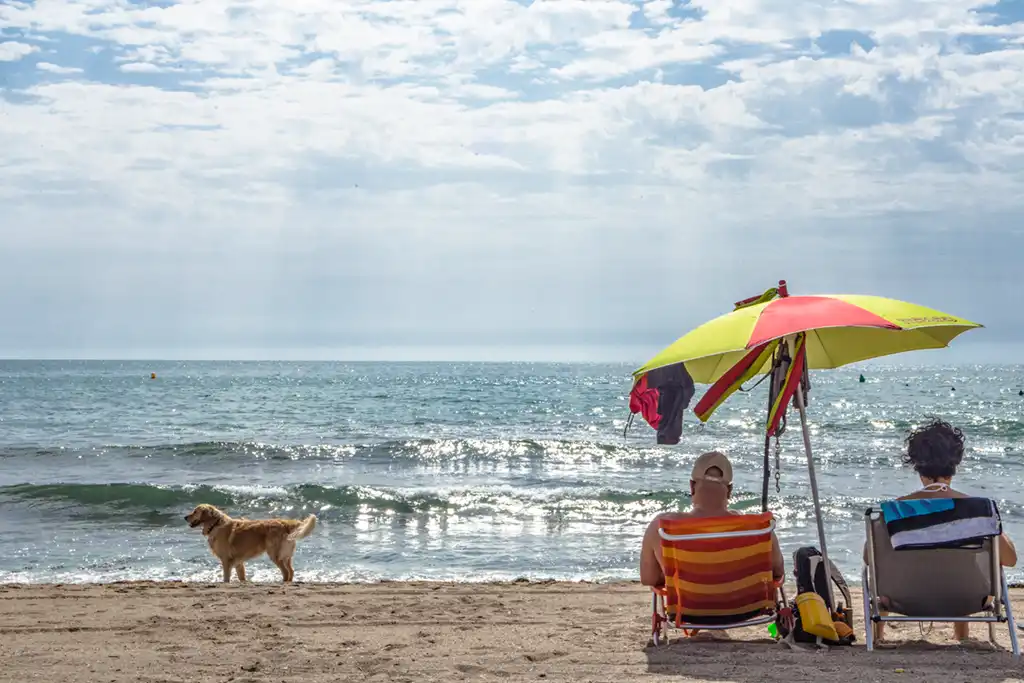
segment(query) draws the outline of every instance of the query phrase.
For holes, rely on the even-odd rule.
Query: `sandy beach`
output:
[[[0,681],[147,683],[373,681],[417,682],[519,680],[618,682],[654,680],[757,682],[813,680],[820,672],[827,678],[852,681],[997,681],[1024,680],[1024,668],[1005,651],[994,651],[985,643],[962,646],[950,642],[951,626],[938,626],[923,640],[918,625],[907,625],[892,632],[900,642],[870,654],[861,645],[824,652],[792,652],[769,640],[763,627],[733,632],[728,640],[678,642],[659,650],[646,647],[649,628],[648,593],[638,584],[595,585],[558,583],[466,584],[396,583],[366,584],[256,584],[227,586],[169,582],[95,585],[0,585]],[[1015,608],[1024,608],[1024,591],[1015,590]],[[999,632],[1002,647],[1009,646],[1005,628]]]

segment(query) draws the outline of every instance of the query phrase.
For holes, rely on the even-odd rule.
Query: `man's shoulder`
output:
[[[690,512],[672,511],[674,512],[663,512],[656,515],[654,519],[655,521],[666,520],[671,520],[688,519],[696,516]]]
[[[718,512],[706,514],[699,511],[689,510],[691,511],[680,511],[664,512],[657,514],[652,521],[656,523],[661,520],[676,520],[685,519],[706,518],[719,516],[723,513]],[[729,515],[742,515],[747,514],[745,511],[729,509],[724,512]]]

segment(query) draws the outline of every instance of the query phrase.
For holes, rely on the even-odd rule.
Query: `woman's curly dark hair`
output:
[[[904,464],[911,465],[918,474],[929,479],[949,478],[953,476],[963,457],[965,438],[961,430],[942,420],[935,419],[928,424],[910,432],[905,442],[907,450],[903,460]]]

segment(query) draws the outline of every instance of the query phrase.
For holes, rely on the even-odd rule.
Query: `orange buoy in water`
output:
[[[150,377],[153,381],[154,380],[157,378],[156,373],[151,373]]]

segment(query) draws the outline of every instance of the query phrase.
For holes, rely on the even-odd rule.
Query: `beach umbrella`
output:
[[[693,409],[701,421],[705,423],[720,405],[746,382],[762,374],[769,381],[769,402],[766,423],[762,508],[766,508],[770,464],[768,457],[769,440],[784,431],[786,409],[792,400],[799,411],[820,547],[827,567],[829,562],[806,413],[809,384],[807,369],[830,369],[861,361],[914,350],[944,348],[961,333],[982,325],[929,308],[885,297],[862,295],[830,295],[790,296],[785,280],[761,295],[736,303],[733,311],[701,325],[674,342],[634,372],[634,396],[646,386],[645,379],[649,373],[671,367],[694,382],[712,385]],[[649,406],[653,401],[647,390],[646,402]]]
[[[908,351],[945,347],[959,334],[981,325],[922,306],[884,297],[864,295],[836,295],[790,296],[784,281],[770,291],[775,298],[751,304],[740,302],[735,310],[701,325],[671,344],[633,373],[636,378],[658,368],[682,362],[695,382],[713,383],[758,345],[803,332],[807,333],[807,360],[809,369],[830,369],[860,361]],[[771,369],[770,360],[766,360],[754,373],[768,373]]]

